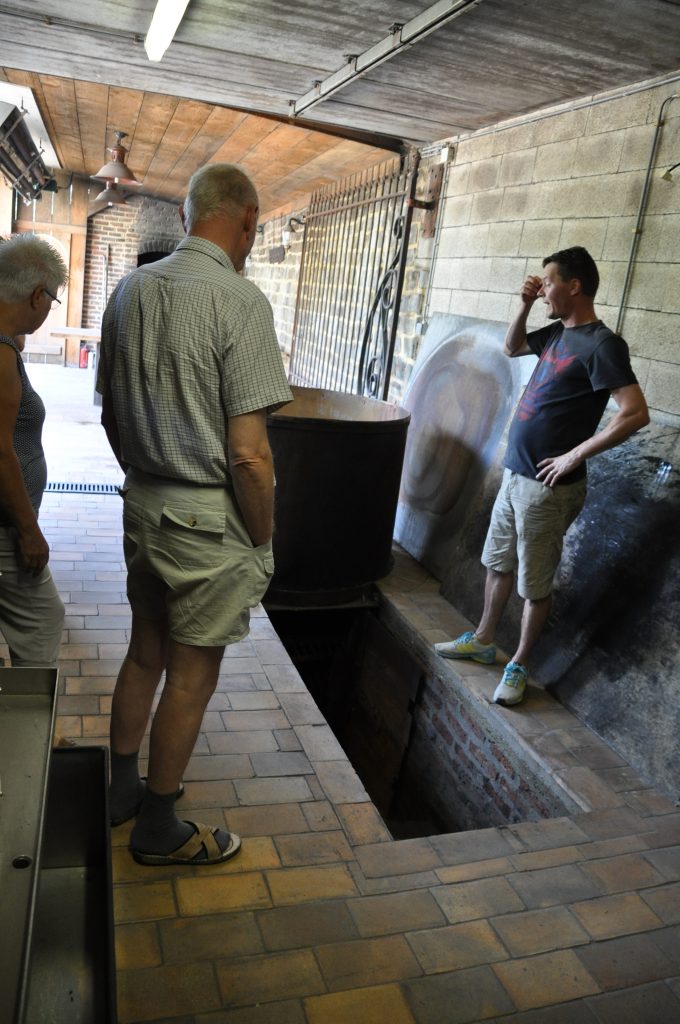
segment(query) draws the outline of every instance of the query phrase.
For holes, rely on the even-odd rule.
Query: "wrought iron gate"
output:
[[[381,166],[314,194],[305,219],[305,234],[298,289],[289,376],[293,383],[386,398],[392,361],[419,157],[415,152],[409,158]]]

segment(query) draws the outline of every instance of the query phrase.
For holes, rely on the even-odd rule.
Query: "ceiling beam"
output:
[[[323,80],[316,81],[312,89],[295,101],[291,101],[291,114],[295,117],[338,92],[367,73],[415,44],[454,19],[477,6],[483,0],[439,0],[437,2],[403,25],[398,23],[393,25],[390,34],[359,55],[348,54],[346,65]]]

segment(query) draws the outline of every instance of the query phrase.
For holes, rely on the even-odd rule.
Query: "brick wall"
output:
[[[598,264],[602,281],[595,305],[601,318],[615,328],[635,221],[661,102],[678,87],[647,84],[628,95],[608,94],[579,109],[548,108],[528,123],[506,123],[486,132],[459,139],[449,174],[428,312],[448,312],[508,322],[515,308],[518,289],[528,274],[540,272],[542,257],[557,249],[576,244],[586,245]],[[658,148],[645,217],[622,328],[631,349],[635,370],[656,418],[677,423],[680,416],[680,183],[661,180],[661,171],[677,161],[680,144],[680,98],[668,105]],[[545,321],[542,304],[535,304],[529,327],[541,326]]]
[[[127,205],[113,206],[89,218],[88,223],[85,263],[85,277],[82,325],[88,327],[99,326],[106,301],[120,279],[136,267],[138,254],[153,251],[171,252],[183,235],[176,205],[134,196],[128,199]]]
[[[470,704],[452,693],[451,685],[429,674],[424,681],[414,719],[414,725],[408,757],[410,772],[417,774],[433,807],[448,829],[467,830],[556,816],[565,813],[564,807],[546,787],[545,781],[528,774],[526,764],[505,747]]]

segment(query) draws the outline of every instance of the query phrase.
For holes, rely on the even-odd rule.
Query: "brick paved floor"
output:
[[[261,610],[257,610],[249,639],[229,649],[188,771],[182,810],[207,822],[232,828],[245,838],[242,853],[233,861],[214,868],[150,868],[135,864],[126,849],[130,825],[112,831],[120,1024],[458,1024],[484,1021],[529,1024],[674,1024],[680,1021],[680,812],[636,776],[548,695],[533,691],[522,712],[494,709],[502,722],[560,782],[582,811],[570,817],[394,843]],[[125,598],[118,497],[48,493],[41,518],[52,547],[52,567],[68,608],[59,678],[58,731],[83,743],[106,743],[112,689],[128,636],[130,618]],[[422,657],[461,620],[420,567],[400,556],[395,570],[380,589]],[[500,668],[460,676],[439,659],[438,670],[483,701],[493,692]],[[566,756],[588,747],[588,763]],[[67,470],[52,464],[52,479]]]

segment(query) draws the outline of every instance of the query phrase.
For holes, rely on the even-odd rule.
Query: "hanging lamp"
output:
[[[109,206],[116,205],[126,205],[126,199],[122,192],[118,189],[118,185],[114,180],[107,180],[105,189],[95,197],[95,202],[106,202]]]
[[[102,180],[109,180],[128,187],[141,185],[127,165],[125,161],[127,150],[122,144],[122,140],[128,133],[121,131],[115,131],[116,144],[110,148],[111,160],[104,165],[92,178]]]

